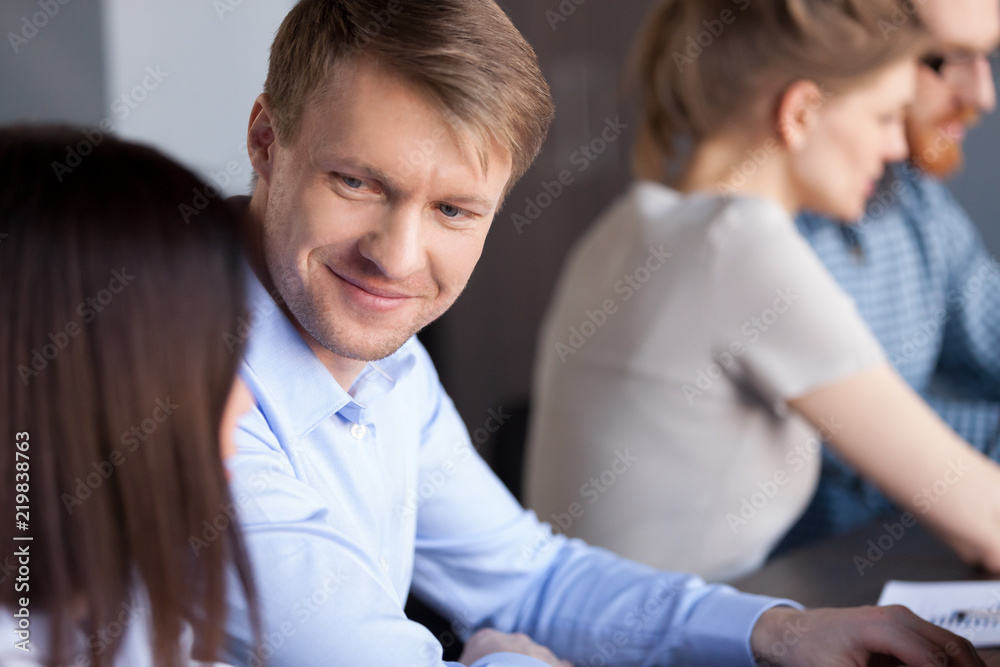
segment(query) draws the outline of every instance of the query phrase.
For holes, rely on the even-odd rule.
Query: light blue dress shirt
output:
[[[1000,460],[1000,266],[987,250],[975,226],[942,183],[905,164],[894,165],[867,207],[867,214],[857,225],[845,225],[817,215],[801,215],[796,226],[841,287],[855,300],[857,308],[898,372],[962,438],[995,460]],[[811,506],[779,547],[778,552],[847,531],[885,515],[901,513],[892,502],[828,448],[824,448],[822,479]]]
[[[525,634],[577,665],[754,665],[748,640],[760,613],[784,601],[745,594],[686,575],[659,572],[557,534],[521,507],[479,457],[425,350],[414,337],[388,358],[368,364],[347,393],[340,387],[257,280],[251,278],[252,334],[242,372],[259,405],[240,421],[238,452],[230,461],[234,498],[254,564],[265,624],[264,646],[254,652],[243,599],[231,591],[228,661],[238,665],[289,667],[443,665],[441,644],[426,628],[405,618],[403,607],[410,590],[442,613],[464,639],[483,626]],[[475,667],[542,665],[535,659],[510,654],[493,654],[476,662]]]

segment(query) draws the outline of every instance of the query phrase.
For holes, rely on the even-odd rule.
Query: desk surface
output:
[[[875,604],[886,581],[893,579],[913,581],[942,581],[998,578],[964,563],[949,549],[919,525],[908,528],[901,525],[897,517],[877,522],[858,530],[772,560],[762,570],[732,583],[739,589],[749,592],[793,599],[809,607],[843,607]],[[988,664],[1000,666],[1000,648],[980,652]]]

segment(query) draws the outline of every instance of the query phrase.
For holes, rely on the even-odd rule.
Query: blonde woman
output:
[[[916,58],[923,47],[926,31],[917,16],[900,14],[892,0],[780,0],[736,6],[727,0],[668,0],[653,13],[640,52],[644,131],[640,146],[641,180],[603,215],[571,251],[540,337],[528,461],[528,502],[542,517],[568,533],[658,567],[690,570],[712,579],[730,579],[755,569],[805,508],[818,481],[821,438],[905,509],[900,525],[924,521],[966,559],[1000,569],[1000,468],[958,438],[895,373],[855,308],[796,231],[792,216],[804,208],[856,221],[888,162],[905,159],[904,110],[914,95]],[[710,44],[693,49],[699,32],[720,21]]]

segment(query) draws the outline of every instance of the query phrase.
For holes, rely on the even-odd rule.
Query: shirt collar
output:
[[[355,423],[365,422],[365,410],[379,398],[389,393],[397,383],[410,372],[416,361],[413,349],[415,343],[412,338],[393,354],[381,360],[368,363],[351,386],[350,392],[345,391],[306,343],[298,331],[248,266],[248,290],[251,332],[244,363],[254,377],[251,383],[264,392],[270,400],[257,396],[262,403],[273,401],[290,422],[298,437],[303,437],[319,424],[336,413]]]

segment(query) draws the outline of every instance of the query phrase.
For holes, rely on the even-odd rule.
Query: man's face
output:
[[[297,139],[288,146],[275,139],[271,172],[262,175],[257,187],[267,188],[262,247],[270,278],[302,328],[322,346],[340,357],[363,361],[377,360],[391,354],[416,332],[445,312],[460,294],[473,271],[511,171],[510,154],[494,144],[487,152],[488,168],[485,172],[471,135],[450,126],[439,108],[404,80],[372,65],[361,63],[345,66],[338,75],[334,89],[305,106]]]
[[[934,39],[933,52],[945,60],[938,72],[923,64],[918,75],[917,98],[908,120],[907,134],[913,159],[923,169],[934,175],[943,177],[953,174],[962,164],[962,145],[967,127],[976,124],[981,113],[989,113],[995,108],[996,97],[990,65],[984,55],[995,49],[1000,38],[1000,0],[924,0],[919,4],[921,16],[931,29]]]

